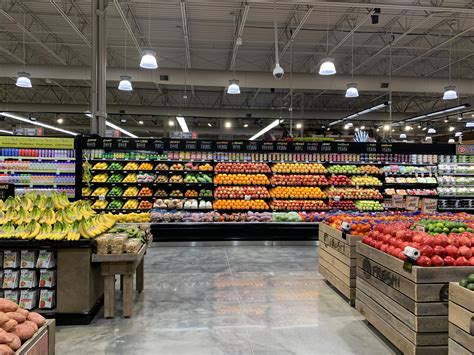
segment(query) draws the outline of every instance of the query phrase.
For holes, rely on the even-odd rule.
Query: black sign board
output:
[[[4,200],[11,196],[14,197],[15,195],[15,193],[14,184],[0,184],[0,199],[3,200]]]

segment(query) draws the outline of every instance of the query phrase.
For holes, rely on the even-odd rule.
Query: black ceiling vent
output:
[[[160,81],[169,81],[169,76],[167,75],[160,75]]]
[[[389,83],[387,82],[382,82],[380,86],[382,88],[389,88]]]

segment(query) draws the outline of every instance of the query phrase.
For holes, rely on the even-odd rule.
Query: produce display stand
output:
[[[0,249],[5,250],[41,250],[43,249],[56,251],[56,305],[54,309],[37,309],[37,311],[47,318],[55,318],[59,325],[78,325],[89,324],[100,309],[103,302],[103,289],[101,281],[100,269],[99,265],[91,263],[93,250],[95,249],[95,241],[91,240],[69,241],[52,241],[2,240],[0,243]]]
[[[425,267],[413,266],[411,271],[404,270],[404,261],[357,241],[356,246],[357,254],[356,309],[383,335],[405,354],[427,355],[448,354],[448,292],[449,282],[457,281],[474,271],[474,267]]]
[[[449,321],[449,341],[448,345],[449,351],[449,355],[469,355],[474,353],[474,292],[461,286],[455,282],[451,282],[449,285],[449,313],[448,317]]]
[[[348,234],[323,223],[319,223],[319,244],[320,248],[319,255],[319,272],[325,277],[327,281],[339,291],[348,299],[350,304],[353,306],[355,302],[357,262],[356,243],[361,237]]]
[[[17,355],[55,355],[55,341],[56,323],[54,319],[50,319],[40,328],[38,330],[33,337],[25,342],[15,353]]]
[[[141,292],[144,288],[144,256],[148,245],[144,243],[138,253],[122,254],[92,254],[92,262],[100,266],[101,274],[104,286],[104,318],[113,318],[115,314],[115,275],[121,275],[121,287],[123,290],[123,316],[128,317],[132,316],[133,304],[133,275],[136,274],[136,290]]]

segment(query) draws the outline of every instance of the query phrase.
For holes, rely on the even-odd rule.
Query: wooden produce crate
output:
[[[474,271],[474,267],[425,267],[413,266],[410,272],[403,268],[404,261],[357,241],[357,256],[356,309],[363,314],[368,321],[400,350],[405,354],[428,355],[448,354],[448,296],[449,282],[459,280]]]
[[[319,244],[320,248],[319,255],[319,272],[325,277],[327,281],[343,294],[349,301],[350,305],[354,305],[356,288],[356,271],[357,267],[356,258],[356,242],[363,238],[360,236],[355,236],[343,233],[339,230],[322,223],[319,224]]]
[[[55,331],[56,327],[54,318],[46,321],[45,325],[38,329],[38,330],[33,337],[25,342],[15,353],[17,355],[55,355]]]
[[[449,355],[466,355],[474,353],[474,292],[461,286],[458,283],[452,282],[449,285],[449,312],[448,316],[449,322],[449,342],[448,346],[449,350]]]

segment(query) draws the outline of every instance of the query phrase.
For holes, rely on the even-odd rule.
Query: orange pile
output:
[[[219,210],[268,210],[269,206],[264,200],[215,200],[212,208]]]
[[[278,163],[272,166],[272,171],[278,173],[319,173],[319,174],[327,172],[326,168],[321,164],[315,163]]]
[[[371,174],[382,174],[382,170],[376,166],[372,165],[364,165],[357,168],[360,173]]]
[[[219,174],[214,177],[214,183],[224,185],[266,185],[271,184],[267,176],[263,174]]]
[[[318,198],[325,198],[326,196],[319,187],[289,187],[279,186],[270,190],[270,195],[274,198],[293,198],[297,199]]]

